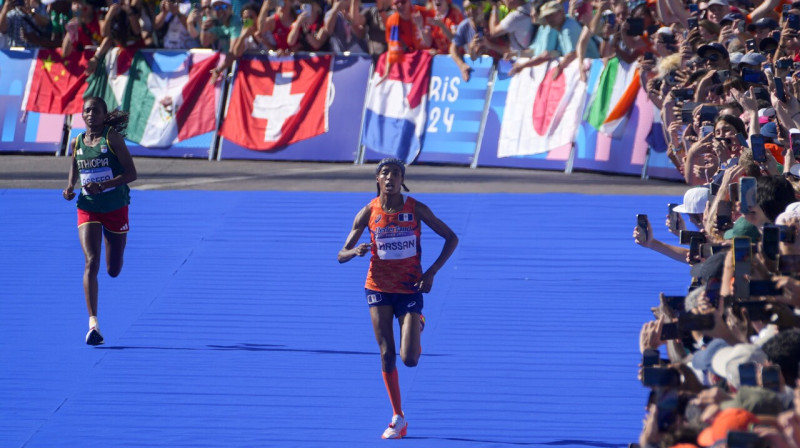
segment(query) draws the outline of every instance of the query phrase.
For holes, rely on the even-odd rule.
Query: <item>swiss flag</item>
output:
[[[253,150],[272,150],[325,133],[328,126],[328,100],[332,55],[307,57],[295,57],[283,60],[265,60],[252,57],[242,59],[239,64],[228,111],[221,130],[221,136],[239,145]]]
[[[75,114],[82,113],[83,95],[87,87],[87,76],[84,72],[88,64],[88,59],[93,55],[94,51],[72,51],[67,59],[63,58],[60,49],[38,49],[34,70],[31,71],[27,84],[24,98],[22,104],[24,110],[54,114]]]

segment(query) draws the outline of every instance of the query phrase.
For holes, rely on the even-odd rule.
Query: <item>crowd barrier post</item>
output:
[[[571,145],[570,151],[566,164],[564,172],[566,174],[572,174],[575,155],[576,149],[576,144],[573,138],[573,141]]]
[[[228,100],[230,96],[234,77],[238,68],[238,60],[232,64],[231,68],[227,69],[224,82],[224,86],[222,92],[222,96],[217,113],[217,122],[209,151],[209,160],[221,160],[221,152],[219,148],[221,147],[223,137],[219,133],[224,118],[227,112],[228,104],[229,104]]]
[[[648,171],[648,167],[652,150],[653,150],[652,146],[648,144],[647,149],[645,155],[645,159],[642,168],[641,180],[648,180],[649,178]]]
[[[494,86],[497,74],[497,63],[495,62],[492,66],[490,73],[485,97],[484,108],[483,108],[475,150],[472,161],[470,164],[470,169],[476,169],[478,164],[478,160],[485,132],[486,125],[490,111],[491,101],[494,89]]]
[[[67,153],[67,147],[69,144],[69,137],[71,132],[72,124],[72,114],[67,114],[64,120],[64,124],[62,130],[62,136],[60,145],[58,151],[56,152],[56,156],[65,156]]]
[[[369,97],[372,86],[371,80],[375,69],[375,61],[374,58],[370,65],[367,80],[367,90],[363,104],[362,109],[359,132],[358,134],[357,153],[354,163],[356,165],[361,165],[364,163],[365,153],[365,148],[362,142],[367,106],[367,100]]]

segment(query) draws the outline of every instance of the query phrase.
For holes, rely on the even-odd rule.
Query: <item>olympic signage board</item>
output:
[[[479,133],[493,61],[488,56],[474,60],[465,56],[465,61],[472,68],[469,81],[464,81],[458,66],[449,55],[434,56],[428,97],[427,118],[425,137],[422,150],[417,162],[450,163],[467,165],[471,163],[477,148]]]

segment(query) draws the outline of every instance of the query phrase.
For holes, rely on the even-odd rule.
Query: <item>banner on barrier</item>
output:
[[[23,98],[28,76],[35,54],[35,50],[7,50],[0,50],[0,119],[2,125],[0,129],[0,152],[31,152],[55,154],[58,150],[62,136],[64,121],[64,115],[42,114],[35,112],[23,112]]]
[[[222,139],[219,154],[220,159],[300,160],[339,161],[354,161],[357,157],[359,142],[359,134],[369,72],[372,61],[368,56],[356,55],[333,55],[330,89],[328,98],[328,131],[315,136],[272,151],[261,151],[249,149],[226,139]],[[265,60],[268,56],[254,56]]]
[[[233,142],[254,150],[271,150],[317,136],[328,131],[328,100],[332,55],[303,57],[299,56],[277,59],[244,58],[239,64],[227,114],[220,135]]]
[[[471,68],[469,81],[463,81],[459,68],[450,56],[440,55],[433,58],[428,100],[427,121],[424,144],[418,159],[419,162],[428,162],[470,164],[477,149],[479,134],[493,60],[489,57],[482,57],[475,60],[465,56],[465,61]]]
[[[387,52],[380,56],[371,81],[366,106],[362,143],[368,148],[379,153],[399,158],[409,164],[414,161],[422,148],[426,124],[426,104],[430,79],[432,57],[428,51],[418,50],[412,53],[407,53],[402,63],[392,65],[388,77],[385,77]]]

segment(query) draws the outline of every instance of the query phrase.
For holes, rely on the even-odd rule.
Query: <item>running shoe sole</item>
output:
[[[100,345],[104,343],[104,338],[96,328],[91,328],[86,336],[86,344],[94,346]]]

